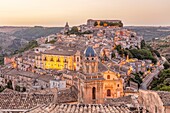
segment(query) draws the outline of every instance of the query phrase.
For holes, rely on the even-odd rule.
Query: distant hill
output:
[[[51,34],[55,34],[59,32],[59,31],[64,28],[60,27],[43,27],[39,26],[31,27],[17,27],[3,26],[1,27],[0,28],[0,43],[1,41],[0,48],[2,48],[0,51],[2,53],[10,53],[10,52],[15,50],[23,46],[30,41],[38,38],[47,36]],[[130,30],[135,31],[138,35],[143,36],[145,40],[150,40],[154,38],[158,38],[165,37],[169,35],[170,35],[170,27],[159,27],[135,26],[127,26],[123,27],[126,28]]]
[[[60,32],[62,28],[60,27],[45,28],[43,27],[32,27],[34,28],[29,28],[17,31],[12,35],[19,38],[27,39],[25,40],[30,40],[37,39],[38,38],[47,36],[51,34],[55,34],[59,32],[59,30]]]
[[[153,40],[151,39],[156,38],[167,37],[169,34],[170,36],[170,27],[159,27],[145,26],[126,26],[125,28],[129,29],[130,30],[135,31],[138,35],[143,36],[145,40]]]
[[[47,36],[51,34],[55,34],[62,30],[64,28],[60,27],[43,27],[39,26],[31,27],[18,27],[2,26],[4,27],[0,27],[0,43],[1,41],[0,46],[1,50],[0,51],[2,54],[9,54],[13,51],[18,49],[22,47],[27,43],[30,41],[38,38]]]

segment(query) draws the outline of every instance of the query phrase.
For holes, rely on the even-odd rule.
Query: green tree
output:
[[[150,50],[146,49],[131,49],[130,51],[134,58],[136,58],[142,60],[147,59],[152,60],[152,61],[155,65],[157,63],[157,59],[153,57],[153,56]]]
[[[121,45],[117,45],[116,48],[116,49],[118,52],[119,54],[122,50]]]
[[[104,26],[104,23],[106,22],[100,21],[100,26]]]
[[[2,92],[5,88],[4,87],[0,85],[0,92]]]
[[[20,88],[21,90],[20,86],[16,85],[15,88],[16,91],[20,92],[21,91]]]
[[[72,26],[70,33],[72,34],[76,34],[80,31],[78,31],[78,27],[74,26],[73,28]]]
[[[142,80],[140,76],[143,76],[138,73],[135,74],[133,74],[134,76],[132,79],[131,77],[129,81],[132,81],[138,84],[138,88],[142,82]]]
[[[142,40],[141,43],[141,48],[143,49],[146,45],[145,40]]]
[[[111,53],[111,58],[115,58],[115,56],[116,56],[114,52]]]
[[[47,43],[49,43],[53,44],[57,41],[56,40],[52,40]]]
[[[156,50],[154,50],[154,53],[158,56],[156,57],[161,57],[160,53]]]
[[[133,58],[133,56],[129,50],[123,50],[123,54],[126,56],[129,56],[129,58]]]
[[[169,62],[165,62],[163,65],[165,69],[166,69],[170,68],[170,63]]]
[[[118,23],[119,27],[123,27],[123,23],[121,21]]]
[[[3,65],[4,63],[4,56],[0,56],[0,65]]]
[[[94,23],[94,26],[97,26],[98,24],[98,22],[96,20]]]
[[[81,34],[91,34],[93,32],[89,30],[86,31]]]
[[[166,70],[162,70],[158,76],[158,78],[156,78],[152,81],[151,85],[150,85],[152,90],[157,90],[166,91],[170,91],[170,82],[169,84],[170,78],[170,69],[164,69]]]
[[[114,26],[115,24],[111,22],[110,24],[109,22],[109,26]]]

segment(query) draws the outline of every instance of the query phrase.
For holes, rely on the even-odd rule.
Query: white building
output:
[[[50,80],[50,88],[55,88],[62,89],[66,88],[66,81],[60,80]]]

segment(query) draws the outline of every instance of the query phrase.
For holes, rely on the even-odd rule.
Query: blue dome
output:
[[[84,52],[85,56],[86,57],[95,57],[96,55],[96,53],[94,49],[90,46],[89,47],[88,46]]]

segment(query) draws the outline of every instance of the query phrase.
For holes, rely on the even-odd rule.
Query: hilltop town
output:
[[[159,52],[146,43],[143,37],[138,35],[137,33],[123,27],[123,22],[120,20],[97,20],[89,19],[86,24],[70,27],[68,21],[64,28],[58,33],[36,39],[30,43],[29,49],[23,49],[22,51],[18,51],[13,55],[4,58],[4,65],[0,67],[0,84],[1,82],[0,91],[1,89],[0,98],[0,110],[6,112],[17,112],[36,113],[40,112],[45,113],[65,112],[78,113],[82,112],[97,113],[99,112],[104,113],[140,113],[138,112],[146,113],[150,112],[155,113],[166,113],[170,112],[170,93],[165,91],[153,91],[149,90],[152,82],[164,68],[165,59],[159,54]]]

